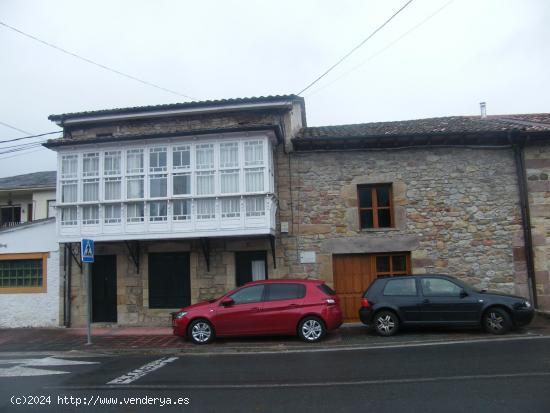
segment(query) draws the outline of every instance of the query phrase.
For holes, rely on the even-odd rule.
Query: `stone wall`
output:
[[[545,311],[550,311],[550,269],[549,265],[550,255],[550,182],[549,178],[550,172],[550,145],[538,145],[525,148],[525,164],[528,181],[528,186],[534,254],[536,284],[539,308]]]
[[[235,251],[265,250],[267,254],[268,278],[283,276],[273,266],[268,239],[264,238],[230,238],[228,239],[214,239],[210,241],[210,271],[207,270],[206,263],[201,247],[197,240],[189,241],[149,241],[140,243],[140,259],[139,274],[124,243],[97,243],[95,255],[117,255],[117,316],[119,325],[169,325],[169,313],[178,309],[149,309],[148,262],[148,254],[158,252],[188,252],[190,259],[190,272],[191,304],[218,297],[236,287],[235,268]],[[85,326],[87,310],[86,282],[83,272],[72,260],[71,295],[71,318],[73,327]]]
[[[400,151],[340,151],[296,152],[291,154],[289,174],[288,157],[281,151],[278,156],[280,221],[289,222],[289,234],[281,234],[281,258],[292,277],[318,277],[332,284],[332,253],[366,253],[411,251],[413,273],[446,273],[458,276],[474,285],[528,296],[516,176],[512,151],[508,149],[435,148]],[[395,228],[380,230],[361,230],[359,226],[357,198],[357,184],[392,183],[394,208]],[[316,264],[299,264],[298,251],[316,251]]]

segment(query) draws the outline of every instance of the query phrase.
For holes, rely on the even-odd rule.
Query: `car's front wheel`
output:
[[[374,319],[374,328],[377,334],[384,336],[391,336],[397,333],[400,324],[399,320],[397,316],[394,312],[390,311],[383,310],[375,314]]]
[[[300,338],[304,341],[309,343],[316,342],[322,339],[326,333],[326,329],[324,324],[322,320],[317,317],[312,316],[304,318],[299,324],[298,329],[298,334]]]
[[[491,308],[486,311],[483,317],[483,325],[486,331],[490,333],[500,335],[504,334],[510,330],[512,326],[512,323],[509,314],[504,310],[500,308]]]
[[[192,343],[197,344],[207,344],[213,341],[214,337],[214,330],[210,322],[201,318],[196,320],[192,321],[188,328],[188,337]]]

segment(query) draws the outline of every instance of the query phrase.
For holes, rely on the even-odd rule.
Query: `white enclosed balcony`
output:
[[[78,146],[78,150],[59,150],[58,209],[57,231],[60,242],[74,242],[86,237],[101,241],[165,239],[275,234],[277,201],[274,195],[274,181],[272,143],[268,135],[259,132],[245,136],[225,135],[210,139],[203,137],[199,140],[188,138],[149,141],[145,143],[129,142],[117,145],[110,143],[99,148]]]

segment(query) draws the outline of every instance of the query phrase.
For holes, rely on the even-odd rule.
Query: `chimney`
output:
[[[486,102],[480,102],[480,117],[483,119],[487,117],[486,108]]]

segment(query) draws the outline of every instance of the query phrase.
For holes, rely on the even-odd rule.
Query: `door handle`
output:
[[[289,304],[289,307],[294,308],[298,307],[298,304],[294,303],[293,304]]]
[[[261,310],[261,308],[257,307],[253,308],[252,307],[251,311],[256,312],[262,311]]]
[[[431,302],[427,299],[424,299],[422,302],[422,304],[427,304]]]

